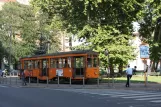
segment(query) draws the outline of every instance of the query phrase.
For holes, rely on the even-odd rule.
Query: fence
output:
[[[53,81],[48,79],[48,78],[47,76],[46,81],[45,83],[41,83],[38,78],[37,78],[36,82],[32,83],[31,79],[29,77],[29,81],[27,82],[27,86],[33,87],[31,86],[38,87],[53,87],[58,88],[62,87],[65,88],[69,87],[74,88],[72,87],[77,88],[103,88],[114,87],[118,85],[120,83],[122,83],[120,87],[121,87],[125,86],[126,82],[126,78],[123,79],[125,80],[120,80],[120,78],[117,78],[113,76],[114,77],[104,78],[98,78],[94,81],[89,81],[88,85],[87,83],[86,85],[86,81],[84,77],[82,77],[83,81],[79,82],[78,84],[76,83],[72,83],[72,79],[70,77],[69,80],[64,83],[64,80],[63,83],[59,77],[57,77],[57,81]],[[23,81],[21,80],[20,79],[17,74],[15,75],[11,74],[7,76],[5,76],[0,78],[0,84],[6,85],[19,86],[23,86]],[[130,83],[132,84],[135,83],[134,79],[133,79],[134,77],[133,76]],[[143,79],[142,80],[144,80],[144,77],[142,76],[138,77]],[[141,84],[143,87],[145,82],[143,81],[143,84]],[[146,80],[146,87],[148,84],[148,83]],[[148,79],[146,78],[147,81]]]

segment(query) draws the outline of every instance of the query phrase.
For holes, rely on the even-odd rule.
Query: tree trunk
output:
[[[119,68],[119,73],[122,74],[123,68],[123,64],[124,63],[120,62],[119,66],[118,70]]]
[[[114,76],[114,69],[113,64],[110,63],[110,76]]]

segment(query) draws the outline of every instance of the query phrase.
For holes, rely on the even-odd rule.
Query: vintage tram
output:
[[[98,53],[90,50],[77,50],[79,51],[60,52],[53,53],[51,54],[37,55],[20,58],[20,69],[24,71],[25,73],[25,78],[28,79],[30,78],[31,81],[41,80],[44,81],[48,79],[49,80],[53,80],[57,78],[58,76],[61,78],[71,78],[71,80],[81,80],[84,78],[86,81],[90,79],[98,78],[99,76],[99,62]]]

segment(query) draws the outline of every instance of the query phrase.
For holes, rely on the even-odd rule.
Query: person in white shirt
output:
[[[129,64],[128,67],[126,71],[127,77],[126,87],[129,87],[130,86],[129,81],[131,78],[133,73],[133,69],[129,67],[131,66]]]

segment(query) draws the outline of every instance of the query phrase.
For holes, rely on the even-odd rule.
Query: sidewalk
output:
[[[111,83],[109,87],[107,83],[103,83],[99,85],[95,84],[90,85],[86,84],[88,85],[82,85],[70,84],[72,85],[66,84],[42,84],[38,83],[40,84],[32,83],[27,83],[27,86],[23,86],[20,84],[16,84],[18,85],[12,84],[8,86],[11,86],[25,88],[44,88],[59,89],[108,89],[123,90],[133,90],[148,91],[161,91],[161,84],[147,84],[147,86],[145,86],[144,84],[134,83],[130,85],[132,86],[128,87],[125,87],[125,84],[121,83],[115,83],[112,87],[112,85]]]
[[[14,87],[31,88],[44,88],[61,89],[107,89],[124,90],[134,90],[151,91],[161,91],[161,84],[153,83],[147,83],[146,87],[144,83],[131,83],[130,87],[125,87],[125,83],[113,83],[115,84],[109,83],[111,84],[105,83],[101,83],[98,85],[97,83],[93,84],[70,84],[72,85],[68,84],[54,84],[40,83],[36,84],[38,83],[27,83],[27,86],[22,86],[22,80],[21,80],[14,78],[3,78],[5,79],[1,80],[1,84],[0,85],[4,85]]]

